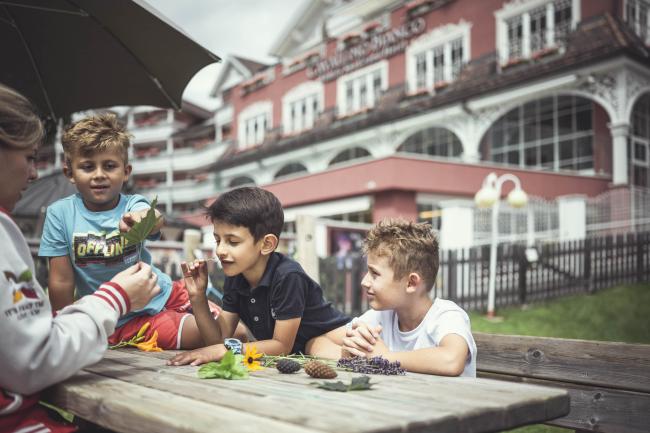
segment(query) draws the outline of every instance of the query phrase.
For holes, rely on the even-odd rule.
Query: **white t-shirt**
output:
[[[397,313],[393,310],[385,310],[381,311],[369,310],[357,319],[371,326],[382,325],[382,338],[391,352],[408,351],[439,346],[440,342],[446,335],[457,334],[466,340],[470,352],[466,361],[464,370],[461,376],[470,377],[476,377],[476,360],[477,348],[471,332],[470,320],[465,311],[451,301],[436,298],[423,320],[415,329],[405,332],[399,330]]]

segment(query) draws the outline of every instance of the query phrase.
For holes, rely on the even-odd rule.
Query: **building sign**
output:
[[[408,44],[409,39],[420,34],[425,30],[426,24],[424,18],[417,18],[406,23],[401,26],[373,36],[348,49],[340,51],[333,56],[322,60],[307,69],[307,78],[312,79],[319,78],[323,81],[331,81],[345,74],[382,59],[390,57],[405,50]]]

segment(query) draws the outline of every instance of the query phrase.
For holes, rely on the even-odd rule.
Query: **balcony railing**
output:
[[[214,142],[214,141],[199,150],[192,147],[174,150],[172,153],[166,151],[162,151],[156,156],[149,155],[148,157],[134,160],[134,170],[136,175],[141,174],[157,173],[165,171],[170,168],[175,171],[178,170],[194,170],[211,165],[217,161],[228,147],[231,141]]]

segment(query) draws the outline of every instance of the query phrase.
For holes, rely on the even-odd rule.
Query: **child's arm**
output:
[[[69,256],[49,257],[48,293],[53,311],[58,311],[66,306],[71,305],[74,301],[74,271]]]
[[[439,346],[402,352],[391,352],[386,346],[382,339],[377,339],[372,351],[365,353],[367,357],[381,356],[390,361],[400,361],[401,367],[410,372],[451,376],[458,376],[463,373],[465,366],[466,359],[469,354],[469,348],[465,339],[457,334],[448,334],[441,339]]]
[[[301,318],[293,318],[295,319],[281,320],[276,321],[273,338],[269,340],[263,340],[245,344],[242,350],[245,354],[245,346],[252,343],[258,351],[267,355],[282,355],[291,353],[298,330],[300,324]],[[199,365],[213,361],[220,361],[226,353],[227,350],[223,344],[217,344],[210,346],[179,354],[175,356],[168,361],[168,365]],[[231,314],[238,317],[235,313],[229,313]]]
[[[196,260],[191,263],[181,262],[181,269],[183,273],[185,285],[190,301],[195,319],[200,333],[205,345],[208,346],[222,343],[225,338],[231,337],[234,333],[239,320],[238,314],[226,311],[222,311],[217,320],[215,321],[209,308],[206,292],[208,280],[208,274],[206,260]]]

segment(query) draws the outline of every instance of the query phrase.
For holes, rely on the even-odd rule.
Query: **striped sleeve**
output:
[[[113,282],[105,282],[94,292],[92,296],[96,296],[108,303],[108,304],[122,316],[129,312],[131,308],[129,297],[121,286]]]

